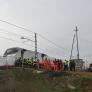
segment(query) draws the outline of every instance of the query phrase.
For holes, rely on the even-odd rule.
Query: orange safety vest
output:
[[[54,65],[54,72],[58,72],[58,62],[55,62]]]

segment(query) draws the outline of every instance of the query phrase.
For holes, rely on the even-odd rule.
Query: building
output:
[[[75,70],[83,70],[84,68],[84,63],[83,59],[72,59],[70,60],[71,62],[74,61],[75,63]]]

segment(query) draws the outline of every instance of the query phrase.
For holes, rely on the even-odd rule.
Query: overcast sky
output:
[[[15,24],[26,28],[32,30],[30,31],[36,32],[44,36],[60,46],[64,48],[59,48],[42,39],[38,36],[38,51],[44,52],[50,55],[51,56],[60,57],[60,58],[64,57],[68,57],[69,59],[70,54],[71,46],[74,33],[75,26],[78,26],[79,32],[78,30],[79,41],[80,57],[83,58],[87,59],[91,61],[92,53],[91,48],[92,50],[92,0],[0,0],[0,20],[4,20]],[[33,38],[34,38],[33,34],[9,25],[5,23],[0,22],[0,37],[5,37],[11,39],[13,39],[22,42],[24,41],[20,40],[20,37],[18,37],[8,33],[9,34],[5,33],[8,31],[20,34],[24,36],[27,36],[34,40]],[[0,54],[2,55],[7,48],[12,47],[22,47],[27,49],[34,50],[34,43],[29,42],[25,43],[30,45],[27,46],[20,43],[15,43],[17,42],[7,40],[2,38],[0,38],[0,43],[1,41],[0,48]],[[76,47],[74,47],[74,56],[76,56]]]

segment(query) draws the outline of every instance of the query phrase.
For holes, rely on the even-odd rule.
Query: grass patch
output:
[[[77,72],[73,74],[65,72],[66,73],[60,73],[56,74],[53,72],[49,73],[45,72],[40,74],[33,73],[34,70],[32,69],[23,69],[25,70],[19,69],[14,69],[12,70],[4,71],[0,71],[0,79],[1,80],[5,79],[3,84],[1,81],[0,82],[0,92],[88,92],[86,91],[85,91],[87,86],[88,85],[92,85],[92,78],[90,77],[80,77]]]

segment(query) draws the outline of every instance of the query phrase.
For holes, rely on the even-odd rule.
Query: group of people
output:
[[[75,62],[76,61],[72,60],[69,61],[65,59],[63,62],[61,59],[57,59],[51,60],[49,58],[45,58],[41,63],[39,59],[36,60],[36,62],[33,58],[31,59],[23,59],[23,62],[22,59],[20,58],[16,60],[15,65],[18,66],[22,66],[22,61],[23,63],[24,68],[25,67],[35,68],[36,70],[40,70],[38,69],[42,68],[46,71],[50,71],[54,70],[54,72],[62,71],[60,72],[65,71],[71,70],[69,71],[75,71],[76,69],[75,68],[76,64],[75,66]]]
[[[56,59],[52,62],[51,60],[46,58],[43,62],[43,67],[45,70],[46,71],[52,71],[54,68],[54,72],[56,72],[61,71],[61,72],[65,70],[68,70],[68,63],[69,63],[66,59],[64,63],[61,59]],[[37,61],[35,63],[35,67],[38,71],[39,69],[41,64],[38,58]]]
[[[71,70],[69,71],[75,71],[75,62],[71,62],[71,60],[69,63],[69,61],[65,59],[64,63],[61,59],[56,59],[52,62],[51,60],[46,58],[43,62],[42,64],[44,69],[46,70],[44,71],[52,71],[54,68],[54,72],[62,71],[60,72],[65,71]],[[35,67],[38,71],[39,69],[41,64],[38,58],[37,61],[35,63]]]
[[[64,65],[61,59],[56,59],[53,61],[54,65],[54,72],[55,72],[62,71],[60,72],[64,71]]]

